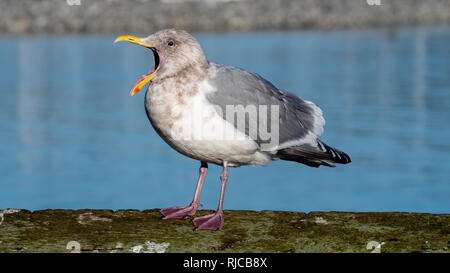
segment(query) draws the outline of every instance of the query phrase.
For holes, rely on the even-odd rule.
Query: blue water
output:
[[[217,34],[196,34],[210,61],[241,67],[259,73],[279,87],[315,102],[322,108],[327,122],[322,140],[350,154],[354,162],[335,168],[312,168],[292,162],[278,161],[267,167],[244,167],[231,170],[225,198],[225,209],[316,211],[407,211],[441,213],[450,213],[450,27],[438,26],[416,28],[360,30]],[[187,204],[192,198],[200,164],[175,152],[154,132],[144,112],[144,91],[131,98],[127,92],[137,78],[151,67],[153,58],[147,50],[131,44],[113,44],[114,36],[43,36],[17,37],[7,36],[0,39],[0,208],[10,207],[30,209],[59,208],[124,208],[145,209]],[[211,164],[201,200],[205,208],[216,209],[220,189],[219,167]]]

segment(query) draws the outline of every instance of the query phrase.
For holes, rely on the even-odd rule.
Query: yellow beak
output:
[[[130,91],[130,96],[132,96],[141,90],[143,86],[147,84],[150,81],[156,76],[156,71],[153,71],[155,72],[145,74],[138,79],[132,87]],[[119,42],[120,41],[124,41],[140,45],[151,49],[153,47],[152,46],[142,41],[143,38],[129,35],[124,35],[117,37],[114,42],[115,43]]]
[[[151,48],[152,47],[148,44],[141,41],[144,38],[128,35],[124,35],[117,37],[114,42],[115,43],[119,42],[120,41],[124,41],[129,42],[143,46],[149,48]]]

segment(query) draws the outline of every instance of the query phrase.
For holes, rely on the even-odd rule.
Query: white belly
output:
[[[173,92],[167,92],[167,87],[161,86],[154,86],[147,92],[146,105],[146,109],[151,123],[163,139],[173,148],[185,155],[195,159],[218,164],[223,164],[223,162],[227,162],[229,166],[251,165],[264,165],[270,163],[270,156],[264,152],[260,152],[257,143],[244,134],[237,130],[234,126],[223,119],[217,112],[213,105],[206,100],[205,95],[211,87],[205,82],[203,82],[200,89],[201,91],[192,96],[184,96],[182,99]]]

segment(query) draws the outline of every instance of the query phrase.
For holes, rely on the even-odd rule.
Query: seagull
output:
[[[196,229],[220,230],[224,225],[223,206],[225,190],[229,175],[228,168],[249,165],[266,165],[275,160],[293,161],[313,167],[325,166],[334,167],[334,163],[346,164],[352,161],[347,154],[324,143],[318,138],[323,132],[324,120],[321,109],[314,103],[300,98],[293,94],[279,89],[259,75],[239,68],[209,62],[197,40],[185,30],[165,29],[144,38],[128,35],[119,36],[114,42],[125,41],[146,47],[153,52],[154,64],[150,71],[138,78],[131,88],[130,95],[134,95],[150,82],[145,95],[145,107],[147,116],[153,128],[166,143],[181,154],[201,162],[199,176],[192,203],[187,206],[179,206],[161,209],[163,219],[189,218],[195,214],[200,205],[200,195],[208,169],[208,163],[219,165],[223,167],[220,177],[221,189],[218,207],[214,213],[194,218],[193,223]]]

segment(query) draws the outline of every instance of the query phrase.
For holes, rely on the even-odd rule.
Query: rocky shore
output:
[[[54,33],[58,34],[71,33],[148,33],[159,29],[171,27],[186,29],[192,31],[244,31],[310,29],[357,28],[417,24],[450,24],[450,1],[446,0],[274,0],[133,0],[126,1],[118,0],[1,0],[0,5],[0,34]]]

